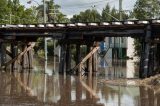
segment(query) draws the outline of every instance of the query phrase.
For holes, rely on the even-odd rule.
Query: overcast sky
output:
[[[70,17],[75,14],[77,14],[81,11],[83,11],[87,9],[92,8],[95,6],[95,7],[99,12],[104,8],[107,3],[108,3],[113,7],[117,8],[118,9],[119,7],[118,2],[119,4],[119,0],[54,0],[57,5],[58,3],[61,7],[61,11],[69,17]],[[132,10],[134,5],[136,1],[137,0],[123,0],[123,9],[126,10]],[[34,2],[31,4],[27,4],[27,1],[29,0],[20,0],[21,4],[26,5],[24,6],[29,7],[33,5],[37,5],[38,4]],[[42,4],[42,0],[33,0],[36,1],[40,4]]]

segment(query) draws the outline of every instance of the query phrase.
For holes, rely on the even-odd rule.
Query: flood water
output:
[[[43,71],[44,69],[44,65],[40,65],[44,62],[36,61],[34,70],[29,73],[28,70],[24,70],[24,73],[14,72],[16,73],[12,73],[0,72],[0,106],[160,106],[160,88],[155,88],[153,89],[146,87],[120,86],[120,85],[116,86],[105,84],[100,82],[101,79],[109,79],[114,76],[117,78],[122,77],[127,77],[131,78],[136,75],[135,74],[132,69],[131,72],[127,72],[128,70],[126,65],[126,68],[118,66],[112,69],[112,67],[100,68],[101,72],[97,72],[97,75],[93,77],[94,76],[85,77],[82,79],[76,76],[62,76],[57,73],[54,69],[53,71],[53,66],[51,62],[48,62],[46,73],[45,75]],[[133,73],[134,75],[129,75]]]

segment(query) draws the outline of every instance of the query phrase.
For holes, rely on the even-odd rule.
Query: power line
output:
[[[117,21],[121,21],[120,20],[108,13],[106,13],[107,15],[111,17]],[[101,11],[103,11],[99,8],[96,8]]]
[[[64,8],[60,8],[63,9],[67,9],[67,10],[75,8],[75,9],[79,8],[77,9],[82,8],[89,8],[94,5],[90,5],[88,6],[80,6],[76,7]],[[95,5],[93,6],[97,6],[99,5]]]
[[[94,5],[90,5],[80,6],[75,7],[75,6],[66,8],[64,7],[59,9],[63,11],[64,11],[68,12],[66,11],[71,12],[76,12],[77,10],[75,9],[79,8],[77,9],[81,9],[81,11],[88,9],[89,9],[93,6],[97,7],[96,8],[100,6],[98,5],[102,5],[102,3],[104,4],[104,3],[105,2],[100,3]],[[112,0],[110,0],[112,1],[108,1],[108,5],[109,4],[113,3],[118,1]],[[100,8],[97,10],[101,10],[100,11],[101,12],[103,8],[101,9]]]
[[[109,1],[107,0],[99,0],[101,1],[87,3],[83,3],[71,5],[61,5],[67,7],[73,6],[77,5],[75,6],[80,5],[85,5],[94,4],[106,1]]]
[[[68,12],[66,11],[71,12],[76,12],[78,7],[78,9],[81,9],[81,11],[88,9],[90,9],[93,5],[88,5],[84,6],[80,6],[76,7],[75,6],[67,8],[60,8],[60,10],[64,11]],[[110,4],[118,1],[112,0],[107,3]],[[94,5],[97,9],[98,6],[99,8],[99,5],[103,5],[101,3],[100,4],[96,4]],[[100,10],[100,13],[102,11],[104,7],[101,9],[100,8],[97,10]],[[103,4],[105,3],[103,2],[102,2]]]
[[[69,9],[67,8],[73,8],[86,7],[94,5],[100,5],[105,3],[103,2],[113,3],[114,2],[118,2],[114,0],[111,1],[107,0],[102,0],[100,1],[89,3],[80,4],[76,5],[78,4],[72,5],[68,5],[64,6],[66,5],[61,5],[62,8],[67,9],[65,8]]]

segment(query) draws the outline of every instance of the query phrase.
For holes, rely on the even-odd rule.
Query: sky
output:
[[[104,7],[108,3],[112,6],[110,7],[114,7],[118,9],[119,7],[119,0],[54,0],[57,5],[58,3],[61,7],[61,10],[63,13],[69,17],[71,17],[75,14],[77,14],[81,11],[83,11],[87,9],[96,8],[100,13]],[[132,10],[136,1],[137,0],[121,0],[123,1],[123,5],[122,6],[123,10]],[[42,0],[35,0],[33,1],[37,1],[37,3],[36,2],[32,2],[32,4],[27,4],[27,1],[29,0],[20,0],[21,4],[25,5],[26,8],[34,5],[41,4],[42,4]]]

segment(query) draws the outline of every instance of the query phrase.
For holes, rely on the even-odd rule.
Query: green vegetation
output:
[[[137,1],[134,7],[132,16],[136,18],[141,20],[148,19],[156,19],[160,17],[159,13],[160,15],[160,5],[159,7],[160,3],[159,0],[137,0]]]
[[[119,15],[120,17],[119,11],[116,10],[114,6],[112,9],[109,5],[108,3],[104,9],[103,9],[101,14],[95,9],[87,9],[86,11],[82,12],[81,11],[79,15],[74,15],[72,19],[71,17],[71,22],[94,22],[109,21],[114,21],[119,20]],[[126,20],[128,17],[128,15],[124,12],[122,12],[122,16],[123,20]]]
[[[160,17],[160,2],[157,0],[137,0],[137,1],[134,7],[133,11],[131,15],[132,18],[135,18],[140,20],[151,19],[159,19]],[[140,56],[140,50],[141,46],[140,42],[141,40],[137,38],[137,40],[136,38],[134,43],[135,47],[135,51],[136,49],[135,54],[136,56]]]
[[[102,13],[101,18],[102,16],[101,21],[105,21],[103,22],[108,21],[114,21],[119,20],[120,14],[119,15],[119,11],[116,10],[114,6],[112,9],[108,3],[105,8],[102,10]],[[124,20],[128,19],[129,16],[124,12],[122,12],[122,20]]]
[[[82,12],[81,11],[79,15],[74,15],[72,19],[71,18],[71,22],[99,22],[101,18],[101,16],[98,12],[98,11],[94,9],[90,10],[92,9],[87,9],[86,11]]]
[[[20,4],[19,0],[1,0],[0,3],[0,24],[10,24],[8,23],[15,24],[23,24],[36,23],[37,21],[35,15],[33,13],[33,9],[31,8],[26,9],[23,5]]]

